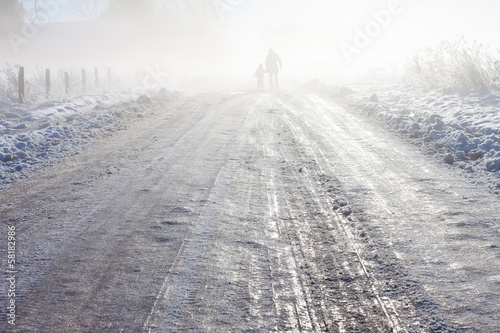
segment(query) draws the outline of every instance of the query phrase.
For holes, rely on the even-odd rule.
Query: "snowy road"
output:
[[[18,185],[0,192],[1,227],[17,226],[17,302],[15,327],[5,323],[8,298],[2,292],[0,332],[128,332],[261,331],[404,332],[496,332],[500,330],[500,219],[500,199],[468,183],[446,166],[437,163],[333,102],[316,95],[284,92],[280,93],[207,94],[183,99],[173,107],[105,140]],[[0,256],[6,258],[6,239],[0,241]],[[7,261],[2,259],[2,273]],[[2,290],[8,285],[3,278]]]

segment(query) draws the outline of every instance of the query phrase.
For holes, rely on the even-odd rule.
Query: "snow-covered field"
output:
[[[354,85],[336,89],[335,95],[342,97],[343,101],[353,108],[367,115],[372,119],[396,132],[403,138],[412,142],[424,153],[435,156],[445,165],[462,169],[465,176],[475,182],[486,184],[496,194],[500,193],[500,99],[497,95],[486,88],[466,91],[459,93],[447,93],[440,90],[426,91],[411,86],[393,85]]]
[[[19,178],[27,177],[32,171],[51,164],[56,160],[69,154],[77,153],[96,138],[103,137],[123,128],[132,121],[137,120],[154,111],[148,97],[134,93],[110,93],[101,95],[87,96],[81,96],[70,100],[45,102],[35,107],[31,107],[19,104],[13,104],[0,109],[0,189]],[[164,91],[152,98],[155,104],[165,102],[177,94]]]

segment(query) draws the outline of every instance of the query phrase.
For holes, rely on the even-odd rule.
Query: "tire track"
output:
[[[399,317],[390,298],[386,297],[384,303],[379,294],[377,286],[379,284],[377,280],[369,274],[364,261],[360,244],[356,242],[352,230],[348,226],[347,221],[331,208],[333,205],[333,200],[321,203],[321,196],[314,193],[315,186],[310,183],[305,186],[311,190],[308,194],[310,195],[309,200],[319,207],[321,215],[334,215],[330,219],[340,227],[345,236],[345,240],[348,244],[348,249],[356,254],[356,260],[359,264],[370,286],[379,306],[387,320],[389,328],[384,327],[380,327],[381,330],[389,329],[395,332],[406,332],[406,330],[400,322]],[[326,175],[325,171],[321,165],[327,165],[321,157],[325,155],[312,141],[308,140],[306,136],[299,127],[292,122],[288,115],[284,114],[283,119],[292,132],[294,137],[299,141],[304,150],[305,156],[301,160],[312,160],[313,162],[307,170],[317,173],[313,176],[317,178],[321,175]],[[312,211],[311,206],[307,206],[308,212],[307,216],[318,216],[318,212]],[[289,170],[294,176],[296,182],[305,177],[298,177],[298,172],[294,170]],[[301,246],[307,248],[311,248],[313,244],[304,245],[304,239],[301,239]],[[351,272],[345,271],[346,275],[356,279]],[[283,109],[294,111],[282,104]],[[302,192],[302,197],[307,194]],[[329,170],[328,175],[333,173]],[[314,258],[314,253],[310,255]],[[318,270],[313,268],[314,272]],[[310,176],[308,179],[314,178]],[[323,194],[323,198],[327,197]],[[391,312],[389,308],[393,309]]]
[[[422,318],[410,293],[419,287],[407,287],[404,270],[397,260],[386,254],[391,248],[363,228],[368,224],[347,198],[339,173],[348,174],[348,168],[342,164],[331,142],[324,142],[316,131],[325,129],[328,124],[321,124],[325,111],[317,99],[297,93],[231,95],[231,99],[217,94],[194,97],[167,121],[152,122],[154,130],[131,131],[130,148],[138,148],[125,154],[116,153],[103,163],[108,171],[97,181],[89,181],[96,173],[96,169],[85,171],[88,161],[67,172],[67,178],[81,171],[75,182],[86,199],[75,197],[80,215],[76,215],[75,230],[89,220],[87,227],[80,230],[77,239],[63,245],[49,272],[27,294],[25,324],[18,331],[63,332],[67,330],[101,332],[231,331],[356,332],[426,332],[428,318]],[[127,143],[115,144],[101,146],[92,156],[104,158],[114,149],[126,149]],[[46,221],[31,229],[27,222],[21,222],[28,230],[42,230]],[[73,234],[63,227],[60,234],[70,241]],[[64,186],[54,173],[54,189]],[[71,203],[67,200],[54,209],[66,209]],[[357,161],[344,161],[353,167]],[[47,237],[57,236],[48,230]],[[323,115],[315,119],[316,112]]]

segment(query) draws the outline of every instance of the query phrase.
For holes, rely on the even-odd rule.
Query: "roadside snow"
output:
[[[132,94],[121,93],[90,96],[83,96],[67,101],[53,101],[44,103],[31,110],[24,105],[14,104],[0,109],[0,189],[20,178],[28,177],[32,171],[48,165],[58,159],[67,155],[77,153],[96,138],[106,136],[125,127],[128,122],[142,118],[150,108],[143,103],[144,97],[138,99]],[[178,96],[174,93],[167,93],[163,91],[158,98],[167,99]]]
[[[498,195],[500,188],[500,99],[494,94],[485,88],[452,94],[441,91],[424,91],[415,87],[390,85],[384,86],[368,86],[358,85],[351,88],[339,88],[335,94],[342,97],[343,101],[372,118],[396,131],[405,138],[417,145],[427,154],[434,155],[444,163],[463,169],[468,178],[485,183]]]

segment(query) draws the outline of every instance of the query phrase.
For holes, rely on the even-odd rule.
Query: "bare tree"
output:
[[[23,19],[25,14],[24,10],[20,3],[16,0],[0,0],[0,36],[6,35],[11,32],[18,31],[21,27],[23,23]]]
[[[43,7],[42,1],[36,0],[19,0],[20,5],[24,8],[26,21],[33,24],[39,21],[40,17],[45,11]]]
[[[75,1],[73,5],[75,10],[80,18],[86,21],[94,21],[101,17],[107,9],[109,4],[109,0],[88,0],[86,1]]]

